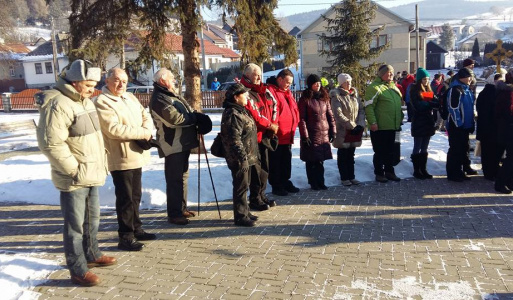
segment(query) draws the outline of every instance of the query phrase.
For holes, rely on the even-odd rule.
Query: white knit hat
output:
[[[62,71],[60,76],[65,79],[71,82],[80,81],[85,81],[89,80],[94,81],[100,81],[101,77],[101,69],[96,67],[88,67],[88,63],[90,66],[90,63],[83,60],[75,60],[70,66]]]
[[[341,85],[347,81],[352,81],[352,77],[348,74],[344,73],[342,73],[337,76],[337,78],[338,84]]]

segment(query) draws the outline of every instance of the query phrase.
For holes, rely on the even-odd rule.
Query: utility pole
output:
[[[416,25],[415,23],[416,29],[416,68],[419,68],[420,66],[420,56],[419,33],[419,19],[418,4],[415,5],[416,15]]]
[[[59,68],[57,57],[57,51],[56,38],[54,26],[54,19],[52,15],[51,18],[51,32],[52,47],[53,61],[53,65],[55,82],[57,82],[58,78]]]
[[[202,55],[202,62],[203,70],[202,74],[203,76],[203,80],[204,90],[206,90],[208,89],[207,82],[207,77],[206,60],[204,43],[203,28],[203,21],[200,28],[200,39]]]

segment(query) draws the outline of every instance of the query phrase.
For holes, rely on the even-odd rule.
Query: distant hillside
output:
[[[287,31],[291,30],[294,26],[296,26],[302,30],[303,29],[310,24],[326,11],[327,10],[317,10],[313,11],[304,13],[296,14],[281,18],[280,25]]]
[[[422,25],[443,23],[445,20],[464,19],[470,16],[490,12],[492,7],[504,8],[512,5],[510,1],[499,1],[477,2],[462,0],[425,0],[417,2],[419,9],[419,18]],[[389,8],[389,10],[402,17],[413,22],[415,19],[415,3]]]

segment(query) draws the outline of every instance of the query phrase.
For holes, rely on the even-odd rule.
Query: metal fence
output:
[[[16,94],[5,93],[1,95],[2,98],[0,102],[0,110],[3,110],[7,112],[14,111],[30,111],[37,110],[37,108],[34,104],[34,95],[41,90],[36,89],[28,89]],[[222,102],[224,101],[225,91],[202,91],[202,108],[212,109],[213,108],[222,108]],[[143,107],[148,107],[151,96],[151,94],[136,93],[135,95],[139,100]],[[293,94],[297,102],[298,101],[302,91],[294,91]],[[93,95],[94,96],[100,95],[101,91],[96,89]]]

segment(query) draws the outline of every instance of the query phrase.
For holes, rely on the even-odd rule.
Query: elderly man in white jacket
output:
[[[134,251],[141,251],[144,245],[138,241],[152,240],[156,238],[155,234],[145,232],[142,228],[142,223],[139,216],[139,209],[142,192],[142,167],[149,162],[150,155],[147,147],[141,146],[141,142],[147,142],[152,138],[153,122],[151,117],[133,94],[126,92],[128,77],[125,71],[119,68],[114,68],[108,71],[105,85],[95,102],[106,147],[108,151],[108,168],[111,173],[115,189],[119,241],[118,246],[119,250]]]
[[[60,203],[64,220],[63,237],[66,262],[71,275],[72,282],[85,286],[97,285],[101,280],[95,274],[89,271],[90,267],[106,266],[116,264],[116,259],[102,254],[98,247],[97,233],[100,219],[99,196],[99,187],[103,185],[107,174],[105,150],[95,107],[90,98],[101,75],[101,69],[89,66],[88,62],[81,60],[76,60],[60,74],[55,88],[35,95],[36,104],[39,106],[40,116],[37,132],[38,145],[41,151],[50,161],[53,183],[60,192]]]

